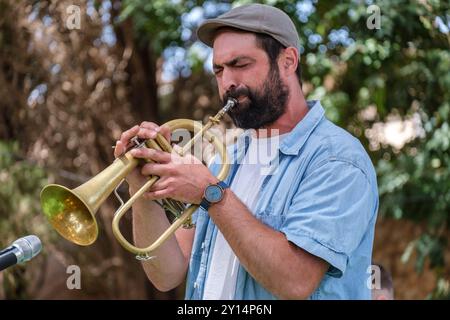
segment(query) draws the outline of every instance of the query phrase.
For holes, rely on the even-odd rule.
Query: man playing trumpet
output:
[[[224,181],[218,181],[214,163],[209,169],[191,156],[183,156],[146,148],[132,149],[133,157],[152,160],[127,176],[130,194],[134,194],[151,174],[161,177],[132,207],[134,241],[139,246],[145,246],[154,241],[170,224],[163,210],[153,200],[169,198],[202,206],[193,216],[196,228],[179,230],[154,253],[155,258],[142,263],[149,280],[160,290],[167,291],[179,285],[187,278],[186,299],[370,299],[371,293],[367,284],[378,205],[376,175],[368,155],[356,138],[327,120],[319,101],[305,101],[301,87],[298,34],[293,23],[285,13],[271,6],[253,4],[237,7],[217,18],[205,21],[198,29],[199,39],[213,48],[213,67],[220,95],[225,103],[230,96],[239,102],[229,113],[236,126],[245,130],[240,143],[229,149],[234,155],[230,173]],[[123,154],[132,138],[154,139],[158,131],[170,140],[170,131],[149,121],[123,132],[115,148],[115,157]],[[261,145],[275,144],[279,145],[277,152],[278,165],[274,172],[261,174],[262,165],[248,161]]]

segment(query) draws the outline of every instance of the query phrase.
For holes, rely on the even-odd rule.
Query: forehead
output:
[[[224,29],[218,31],[215,37],[213,47],[213,59],[214,63],[221,64],[233,59],[238,56],[243,56],[250,57],[257,60],[264,57],[265,53],[257,44],[255,34],[248,32],[242,32],[229,29]]]

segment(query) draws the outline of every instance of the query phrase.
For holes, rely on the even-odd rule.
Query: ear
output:
[[[282,63],[281,67],[285,72],[287,76],[294,74],[297,68],[299,61],[298,50],[293,47],[289,47],[285,49],[284,48]]]

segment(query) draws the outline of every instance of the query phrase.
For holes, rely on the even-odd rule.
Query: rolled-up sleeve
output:
[[[284,233],[289,241],[308,252],[330,263],[328,274],[335,277],[340,277],[345,272],[349,257],[354,250],[358,247],[367,231],[374,212],[375,196],[364,172],[353,164],[349,162],[337,160],[330,160],[316,168],[305,177],[300,183],[281,227],[280,231]]]

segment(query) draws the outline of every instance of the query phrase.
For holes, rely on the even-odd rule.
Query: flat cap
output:
[[[237,7],[213,19],[205,20],[199,27],[197,31],[197,35],[200,40],[212,48],[216,31],[222,27],[231,27],[246,31],[266,34],[271,36],[286,47],[294,47],[300,50],[300,40],[294,23],[286,13],[279,9],[268,5],[256,4],[250,4]]]

